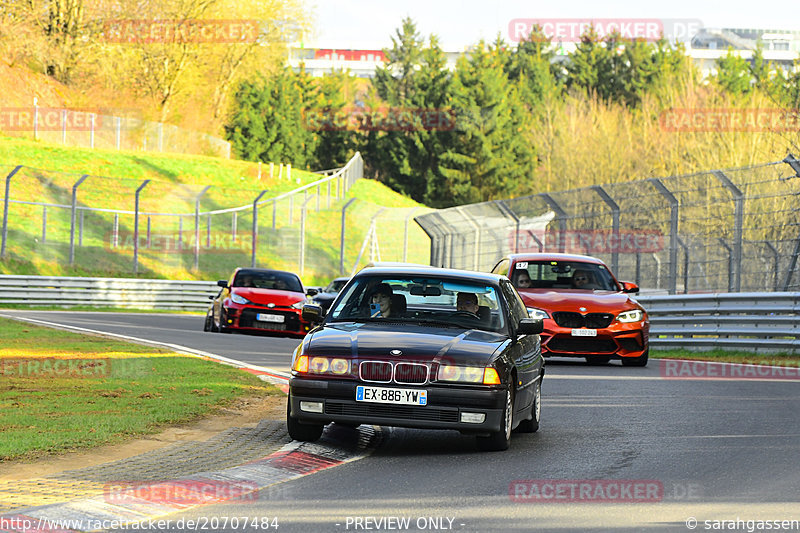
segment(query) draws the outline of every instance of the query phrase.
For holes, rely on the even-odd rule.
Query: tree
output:
[[[729,48],[727,54],[716,61],[717,67],[717,71],[714,77],[717,84],[724,90],[735,95],[742,95],[747,94],[752,90],[753,84],[753,79],[750,67],[747,61],[741,57],[733,53]]]
[[[438,199],[440,204],[453,205],[483,201],[511,196],[520,184],[531,181],[536,160],[535,151],[526,135],[529,129],[530,115],[522,102],[522,94],[526,89],[526,80],[520,79],[510,84],[505,73],[510,54],[498,41],[488,48],[482,41],[469,55],[459,59],[453,84],[453,102],[457,112],[472,119],[462,121],[450,146],[442,157],[442,174],[446,178]]]

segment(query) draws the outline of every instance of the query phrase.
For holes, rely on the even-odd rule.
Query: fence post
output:
[[[683,250],[684,254],[684,261],[683,265],[684,275],[684,289],[683,293],[688,295],[689,289],[689,277],[688,273],[689,269],[689,250],[687,245],[678,236],[677,241]]]
[[[8,220],[9,205],[10,183],[11,179],[22,167],[22,165],[17,165],[7,176],[5,182],[4,207],[2,229],[2,242],[0,245],[0,259],[5,259],[6,255]]]
[[[342,208],[341,221],[340,244],[340,275],[344,275],[345,240],[346,211],[351,204],[357,199],[352,197]]]
[[[253,202],[253,214],[252,237],[251,262],[251,268],[256,268],[256,258],[257,242],[258,228],[257,224],[258,218],[258,201],[266,194],[267,190],[262,190]]]
[[[610,208],[612,212],[612,230],[614,237],[614,242],[617,243],[617,247],[612,250],[612,271],[617,274],[618,270],[618,264],[619,252],[618,248],[619,244],[620,207],[601,186],[597,185],[591,187]]]
[[[232,237],[232,242],[236,244],[237,234],[238,212],[233,211],[232,216],[232,227],[231,231]]]
[[[556,217],[559,223],[559,233],[560,231],[558,249],[562,254],[565,250],[566,238],[566,224],[567,214],[553,198],[547,193],[540,193],[539,196],[541,196],[556,213]]]
[[[413,214],[419,207],[413,207],[405,219],[404,232],[403,260],[403,262],[407,262],[408,235],[409,221]]]
[[[514,247],[513,252],[518,254],[519,242],[520,223],[520,219],[507,205],[504,200],[497,200],[496,203],[499,207],[502,212],[510,216],[514,220],[515,226],[515,232]]]
[[[134,274],[138,274],[138,260],[139,238],[139,219],[140,197],[141,191],[149,184],[151,180],[147,179],[138,187],[135,193],[134,231],[134,242],[133,265],[133,270]],[[149,244],[150,228],[150,217],[148,217],[148,242]]]
[[[119,215],[118,213],[114,213],[113,232],[113,247],[116,248],[118,247],[118,239],[119,219]]]
[[[734,255],[733,250],[722,237],[717,239],[721,244],[728,252],[728,292],[733,292],[734,282]]]
[[[765,241],[765,244],[773,254],[774,260],[774,274],[773,291],[776,292],[778,291],[779,281],[778,282],[779,274],[779,260],[780,256],[778,251],[769,241]]]
[[[69,264],[74,265],[75,237],[76,207],[77,201],[77,189],[90,175],[83,175],[72,187],[71,216],[70,243]]]
[[[722,171],[716,170],[711,173],[719,179],[732,195],[734,200],[734,230],[733,255],[733,284],[734,292],[741,292],[741,284],[742,254],[743,229],[744,195],[742,192]]]
[[[199,270],[199,255],[200,251],[199,230],[199,206],[201,198],[207,191],[211,186],[205,186],[195,199],[195,231],[194,270]]]
[[[648,180],[656,189],[660,194],[666,198],[670,205],[670,243],[669,256],[670,260],[669,273],[669,294],[676,295],[677,279],[677,264],[678,232],[678,225],[679,203],[675,197],[658,178],[649,178]]]
[[[42,227],[42,243],[44,244],[46,241],[46,237],[47,215],[47,205],[43,206]]]
[[[274,230],[276,229],[276,225],[277,205],[277,199],[276,199],[271,203],[273,203],[272,224],[272,229]]]
[[[304,273],[305,251],[305,230],[306,208],[307,204],[314,198],[314,194],[306,199],[302,205],[301,210],[301,217],[300,240],[300,250],[299,271],[301,278]]]

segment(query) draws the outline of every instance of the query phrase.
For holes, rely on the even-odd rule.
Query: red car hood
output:
[[[232,292],[254,303],[261,304],[266,304],[273,303],[277,306],[289,306],[305,299],[304,293],[282,290],[236,287],[232,290]]]
[[[630,309],[642,309],[642,307],[626,293],[606,291],[562,290],[536,289],[517,289],[527,306],[550,311],[578,311],[580,307],[586,307],[586,312],[615,313]]]

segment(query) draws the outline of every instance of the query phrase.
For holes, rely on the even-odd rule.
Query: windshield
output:
[[[237,287],[267,289],[282,290],[297,292],[303,292],[302,286],[298,278],[291,273],[275,271],[269,272],[250,271],[246,270],[237,273],[233,283],[233,287]]]
[[[499,331],[505,328],[505,322],[497,291],[494,286],[459,280],[451,280],[433,277],[371,276],[360,278],[350,286],[329,315],[328,321],[353,321],[360,322],[381,321],[404,322],[441,327],[454,327],[492,331]]]
[[[616,291],[620,290],[609,271],[604,265],[591,263],[564,261],[548,260],[544,261],[520,261],[515,264],[511,274],[511,279],[515,287],[519,289],[560,289]]]
[[[335,279],[326,287],[324,292],[334,293],[338,293],[344,286],[347,283],[348,279]]]

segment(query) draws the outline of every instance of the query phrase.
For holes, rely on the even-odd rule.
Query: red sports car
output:
[[[247,268],[237,268],[229,280],[221,280],[217,283],[222,288],[210,306],[207,315],[204,330],[229,333],[235,331],[281,334],[302,337],[313,326],[301,318],[302,306],[308,302],[306,296],[313,296],[318,292],[314,289],[310,289],[306,292],[298,276],[290,272],[274,270]]]
[[[620,359],[625,366],[646,366],[648,359],[649,335],[649,321],[646,310],[629,294],[639,292],[639,286],[631,282],[618,282],[607,266],[597,258],[579,255],[544,253],[511,254],[498,262],[491,272],[504,275],[511,279],[527,306],[530,316],[544,319],[544,331],[541,335],[542,353],[546,356],[584,357],[588,363],[604,364],[613,359]]]

